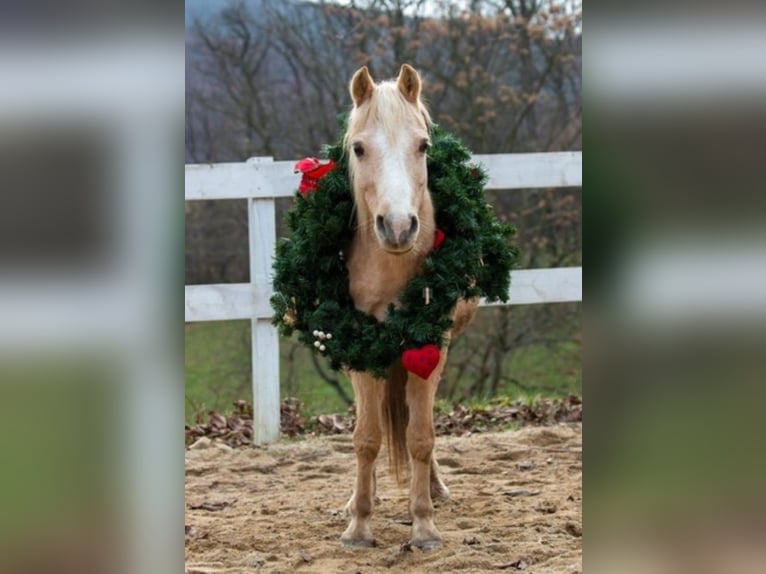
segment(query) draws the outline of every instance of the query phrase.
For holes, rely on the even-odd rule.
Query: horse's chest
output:
[[[406,282],[379,280],[379,279],[360,277],[355,279],[350,276],[350,293],[357,309],[374,316],[379,320],[384,320],[388,307],[392,303],[396,303],[399,293],[401,293],[406,285]]]
[[[348,263],[349,274],[349,289],[356,308],[375,317],[379,320],[384,320],[390,303],[396,303],[398,296],[404,289],[414,273],[414,269],[410,270],[403,266],[399,268],[381,268],[361,259],[352,258]]]

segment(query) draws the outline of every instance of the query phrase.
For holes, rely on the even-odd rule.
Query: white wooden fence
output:
[[[252,363],[254,419],[253,435],[255,444],[274,442],[279,436],[279,345],[277,329],[271,325],[272,310],[268,301],[272,293],[271,268],[276,241],[275,222],[275,198],[293,196],[301,177],[293,172],[294,161],[274,162],[272,158],[253,158],[243,163],[190,164],[185,167],[185,200],[246,199],[248,203],[250,263],[250,283],[240,284],[194,285],[185,287],[185,318],[186,322],[249,319],[252,323]],[[489,173],[488,189],[521,189],[555,187],[577,187],[582,185],[582,152],[555,152],[549,153],[475,155],[473,160],[484,165]],[[525,304],[582,301],[582,268],[565,268],[518,270],[513,272],[509,304]]]

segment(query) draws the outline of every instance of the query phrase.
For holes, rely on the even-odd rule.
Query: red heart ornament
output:
[[[436,345],[430,344],[418,349],[409,349],[403,352],[402,357],[402,363],[404,368],[425,380],[429,377],[439,363],[440,357],[440,350]]]
[[[438,248],[444,241],[446,237],[445,233],[441,230],[440,229],[436,229],[432,249],[434,250]]]

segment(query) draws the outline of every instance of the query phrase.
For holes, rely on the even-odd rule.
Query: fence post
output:
[[[271,317],[253,316],[251,320],[252,338],[253,430],[253,440],[256,445],[273,442],[279,438],[280,428],[279,340],[277,330],[271,323]],[[271,198],[248,198],[248,207],[250,282],[253,288],[253,301],[269,300],[273,292],[272,277],[272,259],[276,242],[275,213],[275,200]],[[249,158],[248,164],[268,164],[273,162],[273,158]]]

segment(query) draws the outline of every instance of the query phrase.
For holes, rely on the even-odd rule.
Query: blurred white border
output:
[[[762,97],[766,90],[766,28],[762,16],[752,19],[743,18],[730,20],[708,19],[695,20],[693,12],[682,19],[668,14],[634,17],[627,15],[619,19],[596,19],[589,21],[587,40],[584,46],[584,55],[587,90],[597,94],[599,99],[618,106],[630,105],[651,106],[660,103],[688,104],[721,98],[736,99]]]

